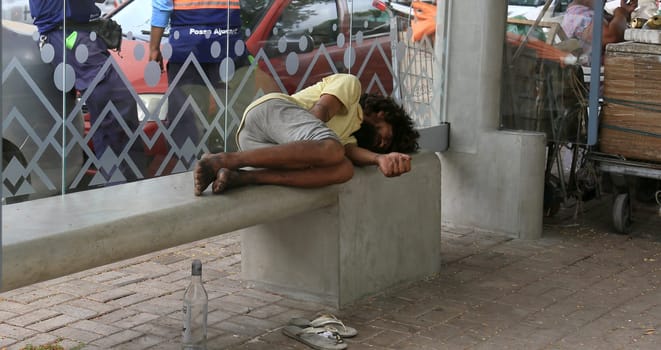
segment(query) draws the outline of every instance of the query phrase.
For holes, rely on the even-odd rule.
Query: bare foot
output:
[[[241,180],[241,170],[231,170],[227,168],[221,168],[217,173],[217,178],[213,181],[212,190],[214,194],[219,194],[230,188],[238,187],[244,184]]]
[[[193,173],[194,179],[194,192],[196,196],[200,196],[209,185],[216,180],[216,175],[221,168],[223,163],[222,158],[222,153],[215,154],[204,154],[201,159],[197,162]]]

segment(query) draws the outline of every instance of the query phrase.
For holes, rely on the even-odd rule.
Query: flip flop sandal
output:
[[[303,328],[296,326],[290,325],[284,327],[282,330],[283,334],[311,347],[312,348],[318,350],[341,350],[346,349],[348,345],[344,343],[341,337],[333,327],[311,327]]]
[[[310,327],[318,327],[331,326],[337,329],[339,335],[343,338],[348,338],[356,336],[358,332],[355,328],[346,326],[345,327],[344,323],[335,316],[331,314],[318,314],[316,318],[312,320],[310,320],[303,318],[292,318],[289,322],[289,324],[303,328]]]

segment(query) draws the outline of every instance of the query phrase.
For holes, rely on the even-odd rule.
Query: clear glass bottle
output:
[[[202,273],[202,264],[200,260],[196,259],[192,261],[192,272],[191,281],[184,294],[183,303],[183,326],[182,349],[187,350],[206,350],[207,326],[208,296],[202,282],[201,271]]]

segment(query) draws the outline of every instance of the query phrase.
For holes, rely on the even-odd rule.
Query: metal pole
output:
[[[599,111],[600,76],[601,65],[603,22],[603,12],[604,0],[594,0],[593,34],[592,41],[591,61],[590,84],[589,98],[588,119],[588,134],[587,145],[596,145],[598,136]]]
[[[3,258],[2,247],[2,233],[3,235],[2,226],[2,213],[4,205],[4,203],[0,202],[0,290],[2,290],[2,269],[3,271],[2,262]],[[4,165],[0,165],[0,180],[4,181]],[[0,186],[0,196],[4,196],[3,191],[2,186]],[[4,101],[4,95],[0,94],[1,97],[2,95],[2,103],[5,103],[9,101]],[[2,153],[2,143],[0,143],[0,153]]]

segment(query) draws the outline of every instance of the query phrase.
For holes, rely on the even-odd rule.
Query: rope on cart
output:
[[[661,108],[653,108],[656,107],[661,107],[661,104],[652,102],[644,102],[640,101],[636,102],[619,99],[604,97],[604,102],[616,104],[637,109],[647,111],[661,113]],[[656,138],[661,138],[661,134],[645,131],[618,126],[605,123],[601,122],[601,126],[608,129],[631,133],[643,136],[655,137]]]
[[[661,138],[661,134],[654,133],[645,131],[622,127],[604,123],[601,123],[601,126],[608,129],[631,133],[636,134],[643,136],[647,136],[652,137]]]
[[[642,110],[661,113],[661,108],[646,107],[651,106],[661,107],[661,103],[647,102],[637,102],[618,99],[608,97],[604,97],[604,102],[607,102],[617,104]]]

